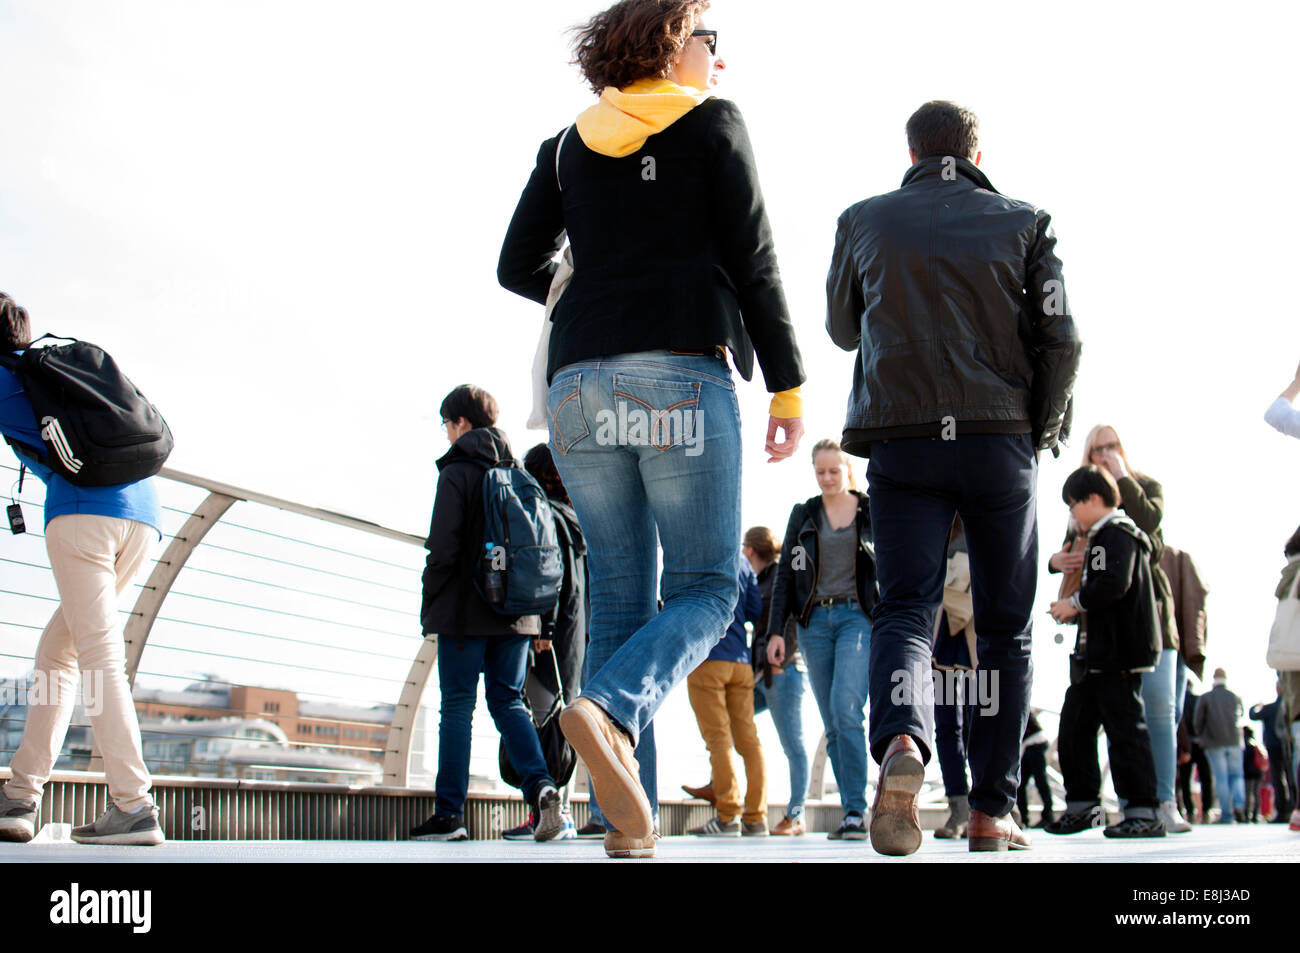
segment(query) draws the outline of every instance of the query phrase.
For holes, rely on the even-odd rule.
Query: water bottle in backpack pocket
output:
[[[544,490],[526,470],[514,463],[488,469],[481,482],[484,517],[483,554],[475,581],[480,594],[493,609],[502,615],[514,617],[544,613],[555,607],[563,578],[563,564],[552,511]]]

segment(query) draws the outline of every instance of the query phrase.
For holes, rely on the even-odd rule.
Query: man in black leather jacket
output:
[[[911,854],[921,842],[916,800],[930,753],[933,709],[925,694],[935,607],[941,602],[946,537],[958,511],[967,527],[976,628],[981,637],[981,670],[995,701],[977,713],[968,751],[972,775],[970,849],[1024,848],[1029,842],[1009,818],[1019,783],[1019,749],[1029,702],[1031,617],[1037,576],[1036,455],[1068,436],[1068,409],[1080,348],[1067,302],[1048,213],[999,194],[979,169],[978,124],[974,114],[951,103],[933,102],[920,107],[907,124],[912,164],[898,190],[857,203],[841,215],[827,285],[829,335],[842,349],[858,351],[842,445],[846,451],[866,457],[880,594],[875,612],[870,664],[870,748],[882,768],[871,824],[871,841],[882,854]]]

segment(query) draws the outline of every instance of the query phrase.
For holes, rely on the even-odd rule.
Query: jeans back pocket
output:
[[[580,392],[582,379],[581,371],[556,379],[550,386],[547,405],[552,447],[561,454],[566,454],[590,432],[582,407]]]
[[[704,432],[700,415],[700,381],[659,380],[614,373],[612,382],[615,406],[612,412],[601,410],[606,419],[599,421],[598,441],[605,430],[613,430],[612,442],[635,446],[649,446],[661,451],[684,445],[689,455],[692,450],[700,450]]]

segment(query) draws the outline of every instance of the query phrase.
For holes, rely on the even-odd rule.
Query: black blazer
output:
[[[745,124],[735,103],[717,98],[703,102],[627,157],[611,158],[589,150],[574,129],[565,139],[557,175],[556,152],[558,136],[543,143],[504,240],[497,269],[501,286],[543,304],[557,265],[551,260],[567,233],[573,251],[574,277],[552,313],[553,328],[549,346],[548,381],[559,368],[582,360],[650,350],[728,347],[743,378],[752,378],[755,351],[770,393],[801,386],[805,378],[779,275],[772,238]]]

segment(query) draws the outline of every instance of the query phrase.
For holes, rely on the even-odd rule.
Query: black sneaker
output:
[[[1153,838],[1166,836],[1166,828],[1161,820],[1154,818],[1145,818],[1129,817],[1124,819],[1120,823],[1104,828],[1104,836],[1114,838]]]
[[[468,834],[461,817],[434,814],[427,820],[410,831],[410,840],[449,842],[447,841],[465,841],[469,839]]]
[[[836,830],[828,833],[828,839],[835,840],[853,840],[864,841],[868,839],[868,833],[862,815],[856,812],[850,812],[844,816],[840,825]]]
[[[1072,834],[1092,829],[1106,827],[1106,814],[1100,805],[1093,805],[1085,810],[1077,812],[1067,811],[1059,817],[1044,825],[1042,829],[1050,834],[1065,835]]]
[[[503,839],[509,841],[529,841],[534,840],[536,814],[530,811],[529,815],[526,821],[517,827],[505,831],[502,835]]]
[[[592,820],[577,830],[576,835],[578,839],[603,839],[607,832],[606,828],[597,822]]]

